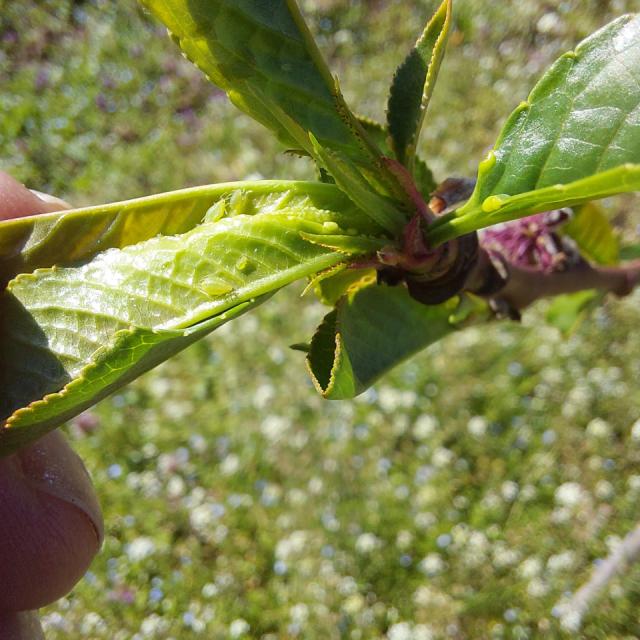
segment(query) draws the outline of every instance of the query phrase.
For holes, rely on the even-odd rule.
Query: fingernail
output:
[[[52,211],[58,210],[62,210],[71,209],[72,207],[69,203],[55,196],[33,189],[29,189],[34,195],[44,202],[48,204],[52,205],[56,208]]]
[[[34,444],[17,453],[26,482],[36,489],[73,505],[87,516],[95,532],[99,545],[103,539],[103,520],[97,497],[93,489],[89,475],[82,461],[57,431],[45,436]]]

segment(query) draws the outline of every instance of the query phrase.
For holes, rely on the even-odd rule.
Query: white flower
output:
[[[172,475],[169,479],[167,483],[167,494],[169,498],[178,498],[184,495],[186,489],[186,485],[182,477],[176,475]]]
[[[292,532],[289,536],[280,540],[277,544],[275,550],[275,555],[277,559],[285,562],[293,556],[299,555],[300,553],[304,551],[308,543],[308,535],[306,531],[298,530]]]
[[[107,626],[103,618],[97,612],[89,612],[83,617],[80,629],[83,637],[88,637],[98,631],[106,632]]]
[[[363,554],[369,553],[380,547],[382,545],[382,541],[373,534],[371,533],[362,533],[357,539],[355,545],[356,551]]]
[[[639,419],[634,422],[634,423],[631,428],[631,438],[636,442],[640,442],[640,419]]]
[[[413,635],[413,640],[432,640],[436,637],[433,632],[427,625],[423,624],[418,624],[414,626]]]
[[[508,480],[503,483],[501,487],[501,492],[503,499],[507,502],[513,502],[518,495],[519,491],[519,486],[516,482]]]
[[[415,515],[414,521],[417,527],[421,529],[427,529],[431,527],[437,523],[437,517],[433,513],[429,512],[420,512]]]
[[[600,418],[593,418],[588,424],[586,428],[587,434],[593,437],[597,438],[602,439],[610,437],[611,433],[611,427],[609,423],[604,420]]]
[[[442,572],[445,568],[445,563],[438,553],[428,553],[419,564],[419,569],[429,576],[434,576]]]
[[[192,527],[195,531],[202,533],[206,532],[212,525],[216,519],[209,503],[205,503],[192,509],[189,516],[189,520]]]
[[[387,636],[388,640],[413,640],[414,636],[410,624],[406,622],[400,622],[393,625],[388,629]]]
[[[151,538],[145,537],[138,537],[125,546],[125,552],[131,562],[139,562],[154,554],[156,550],[155,542]]]
[[[596,485],[595,489],[595,493],[596,497],[602,500],[609,500],[614,497],[615,493],[614,487],[609,481],[605,480],[599,480]]]
[[[379,392],[378,401],[381,408],[386,412],[391,413],[401,408],[410,408],[415,405],[417,398],[417,394],[412,391],[400,391],[391,387],[382,387]]]
[[[539,578],[534,578],[527,584],[527,591],[528,595],[535,598],[544,597],[548,592],[548,585],[544,581]]]
[[[582,618],[581,614],[577,611],[572,610],[561,616],[560,624],[563,629],[568,632],[578,632],[582,625]]]
[[[299,603],[292,606],[289,613],[292,621],[299,624],[303,624],[308,619],[309,613],[309,609],[307,605],[303,603]]]
[[[243,619],[239,618],[231,622],[229,629],[230,636],[233,638],[238,638],[248,633],[250,629],[250,625]]]
[[[533,556],[526,559],[520,564],[518,568],[518,572],[521,577],[526,579],[530,579],[536,577],[541,573],[542,569],[542,561],[538,558]]]
[[[444,468],[448,466],[452,463],[454,457],[454,453],[450,450],[443,447],[438,447],[433,453],[432,457],[432,461],[433,465],[439,468]]]
[[[584,491],[580,484],[575,482],[565,482],[556,489],[554,496],[557,503],[562,506],[569,507],[575,507],[582,501],[583,497]]]
[[[413,535],[410,531],[402,530],[397,533],[396,539],[396,545],[399,549],[403,550],[408,548],[411,544],[413,540]]]
[[[220,465],[219,469],[222,474],[227,476],[232,475],[237,472],[240,467],[240,459],[238,455],[234,454],[228,454],[224,459]]]
[[[636,492],[636,491],[640,491],[640,475],[635,474],[628,477],[627,482],[628,485],[630,490]]]
[[[494,549],[493,554],[493,565],[500,569],[509,567],[514,565],[520,560],[520,553],[516,550],[510,549],[503,543],[498,543]]]
[[[484,417],[480,416],[473,416],[469,421],[467,427],[468,432],[473,436],[477,438],[483,437],[486,433],[488,426],[488,421]]]
[[[434,416],[426,414],[422,414],[416,421],[413,427],[413,436],[420,440],[427,439],[435,433],[439,427],[439,422]]]
[[[272,415],[268,415],[263,421],[260,428],[263,435],[269,440],[273,442],[277,441],[283,438],[283,437],[291,425],[291,421],[289,419],[282,416]]]
[[[570,570],[575,565],[575,553],[569,550],[550,556],[547,562],[547,567],[550,572],[557,573]]]
[[[253,403],[256,408],[260,410],[266,409],[274,397],[275,395],[275,390],[272,384],[265,383],[258,386],[253,395]]]
[[[351,615],[355,615],[362,610],[365,604],[365,600],[360,593],[356,593],[349,596],[345,601],[342,608],[343,608],[345,612]]]
[[[170,622],[157,614],[153,613],[145,618],[142,622],[140,628],[140,632],[143,636],[147,636],[153,638],[157,638],[161,634],[167,631]]]
[[[536,27],[538,32],[544,34],[561,35],[563,31],[562,23],[558,14],[554,12],[547,12],[537,21]]]
[[[418,587],[413,595],[413,600],[415,604],[421,607],[432,607],[442,609],[452,606],[452,600],[450,596],[440,591],[434,589],[426,585]]]
[[[201,592],[203,597],[207,599],[210,599],[218,595],[219,591],[218,587],[213,583],[206,583],[202,588]]]

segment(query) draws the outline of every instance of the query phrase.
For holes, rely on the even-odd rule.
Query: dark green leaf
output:
[[[397,70],[390,91],[387,114],[388,126],[392,141],[392,145],[397,159],[411,170],[418,140],[424,118],[437,78],[438,73],[444,54],[451,21],[452,0],[444,0],[427,25],[424,31],[407,57]]]
[[[452,216],[437,223],[432,232],[432,239],[439,241],[491,225],[542,211],[576,204],[640,188],[640,16],[628,15],[619,18],[585,40],[574,51],[563,55],[540,80],[526,101],[517,108],[509,119],[488,159],[481,163],[475,192],[469,201]]]
[[[342,399],[354,397],[365,390],[389,370],[414,354],[470,322],[486,318],[486,306],[484,302],[470,297],[454,298],[440,305],[430,306],[422,305],[410,297],[404,287],[392,287],[373,285],[349,291],[324,319],[312,341],[307,363],[315,385],[323,396],[330,399]]]
[[[344,102],[335,82],[306,25],[294,0],[142,0],[143,5],[147,7],[165,24],[188,58],[216,84],[226,91],[235,105],[275,132],[287,146],[298,146],[300,142],[277,112],[284,112],[306,132],[313,132],[325,147],[342,151],[353,160],[370,160],[372,155],[369,141]],[[309,150],[307,140],[304,149]]]

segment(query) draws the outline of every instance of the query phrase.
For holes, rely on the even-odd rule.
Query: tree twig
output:
[[[570,600],[557,606],[558,616],[563,627],[571,631],[578,631],[581,627],[584,616],[589,612],[589,608],[614,577],[621,573],[640,557],[640,524],[635,529],[626,535],[619,545],[615,548],[611,554],[596,566],[589,580],[572,596]]]
[[[640,261],[634,261],[614,267],[603,267],[592,265],[582,258],[561,270],[548,272],[516,266],[500,256],[482,250],[476,268],[470,275],[467,281],[466,289],[479,295],[501,301],[514,310],[519,312],[541,298],[593,289],[619,296],[629,295],[640,282]]]

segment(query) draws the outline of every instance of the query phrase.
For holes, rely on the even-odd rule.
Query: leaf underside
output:
[[[585,290],[577,292],[558,296],[553,299],[545,315],[547,322],[558,329],[562,333],[566,336],[570,335],[576,329],[587,314],[590,308],[595,305],[596,301],[601,301],[603,294],[595,290]]]
[[[288,181],[261,181],[257,182],[235,182],[191,188],[121,202],[0,221],[0,282],[6,282],[19,273],[28,273],[40,267],[76,265],[86,262],[102,251],[113,248],[122,248],[161,235],[174,235],[189,231],[205,220],[213,220],[217,217],[275,211],[285,205],[344,211],[347,218],[352,213],[362,221],[349,199],[334,186],[310,182]]]
[[[512,113],[488,158],[480,164],[477,184],[473,196],[456,214],[450,225],[456,235],[537,212],[575,204],[640,188],[640,16],[626,15],[612,22],[582,42],[574,51],[563,55],[540,80],[526,101]],[[452,233],[433,230],[433,237],[441,241]]]
[[[0,419],[7,422],[0,430],[0,454],[4,454],[47,431],[234,316],[254,306],[285,285],[333,267],[374,245],[369,221],[332,185],[289,183],[288,191],[279,184],[272,194],[236,187],[234,191],[216,192],[217,201],[209,201],[206,211],[217,213],[180,235],[162,235],[128,246],[106,250],[81,266],[40,269],[14,278],[0,298],[0,391]]]
[[[589,203],[576,207],[572,219],[561,228],[562,233],[568,236],[576,243],[581,255],[595,263],[605,265],[614,265],[618,263],[620,255],[619,242],[614,229],[601,206],[596,203]]]
[[[472,317],[484,318],[484,303],[474,301],[470,306],[468,297],[454,298],[440,305],[426,306],[412,299],[403,286],[389,287],[376,284],[349,291],[325,317],[311,342],[307,363],[315,385],[323,396],[329,399],[342,399],[351,398],[364,391],[391,369],[411,356],[468,323]]]

